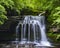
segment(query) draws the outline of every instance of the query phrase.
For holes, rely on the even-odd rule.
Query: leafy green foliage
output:
[[[56,12],[52,15],[57,18],[55,20],[54,23],[55,21],[58,25],[60,22],[60,7],[55,8]]]
[[[2,5],[7,7],[7,8],[11,7],[9,8],[13,8],[14,4],[15,3],[11,0],[1,0],[0,3]]]
[[[60,39],[60,34],[58,34],[56,38],[57,40]]]
[[[49,37],[55,42],[60,42],[60,34],[56,33],[58,34],[56,34],[52,32],[48,33],[47,32],[48,37]]]
[[[60,4],[59,6],[60,1],[59,0],[55,0],[54,2],[53,0],[52,6],[53,4],[53,8],[51,5],[52,8],[50,12],[52,14],[49,14],[48,19],[48,21],[52,22],[52,25],[56,24],[60,24]]]
[[[0,24],[3,24],[6,19],[8,19],[6,15],[7,14],[6,7],[9,8],[13,9],[14,3],[12,0],[0,0]]]
[[[45,11],[48,10],[48,13],[46,15],[48,14],[48,19],[46,19],[50,22],[52,22],[52,24],[56,24],[56,21],[58,25],[60,22],[60,4],[59,6],[60,1],[58,0],[0,0],[0,5],[4,7],[4,9],[8,8],[16,10],[20,15],[20,10],[23,10],[23,8],[28,8],[28,9],[33,11],[31,12],[39,12],[40,13]],[[5,14],[7,12],[6,10]],[[1,10],[1,9],[0,8],[0,10]]]
[[[5,8],[4,7],[0,5],[0,24],[3,24],[5,19],[7,19],[7,17],[3,14],[6,14]]]

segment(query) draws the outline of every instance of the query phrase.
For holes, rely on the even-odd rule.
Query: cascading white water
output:
[[[13,42],[16,44],[16,48],[18,48],[19,38],[19,30],[20,22],[19,22],[16,28],[16,40]]]
[[[31,43],[31,44],[35,44],[35,46],[51,46],[50,42],[48,40],[45,33],[46,31],[45,31],[46,29],[45,29],[45,17],[44,16],[26,16],[24,19],[22,24],[21,24],[22,27],[21,27],[21,34],[20,35],[21,35],[21,41],[20,41],[20,44],[30,44]],[[18,36],[18,29],[20,24],[20,22],[18,24],[16,28],[16,36]],[[31,33],[34,33],[31,35]],[[16,38],[16,41],[18,38]],[[33,41],[30,40],[33,39]],[[28,37],[25,36],[27,35]],[[27,34],[26,32],[28,32]],[[31,28],[32,28],[32,29]],[[27,35],[28,34],[28,35]],[[33,38],[32,38],[33,37]],[[41,39],[40,39],[41,38]]]
[[[19,30],[20,22],[19,22],[16,28],[16,41],[19,41]]]

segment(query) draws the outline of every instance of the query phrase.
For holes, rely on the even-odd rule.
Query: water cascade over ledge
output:
[[[25,17],[22,23],[20,21],[16,27],[16,43],[15,41],[16,45],[16,48],[18,48],[18,44],[23,45],[25,44],[26,45],[32,44],[36,46],[36,47],[40,47],[45,48],[44,46],[50,47],[51,45],[52,44],[48,41],[45,31],[46,33],[46,31],[45,27],[46,29],[45,24],[45,17],[43,16],[25,16]],[[19,30],[20,30],[20,34],[19,35]],[[20,38],[18,37],[21,36]],[[19,39],[20,39],[20,40],[19,41]],[[19,28],[20,28],[20,29],[19,29]]]

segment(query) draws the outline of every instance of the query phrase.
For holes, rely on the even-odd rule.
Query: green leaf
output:
[[[54,9],[59,10],[60,10],[60,7],[58,7]]]
[[[60,39],[60,34],[56,36],[58,37],[55,39]]]
[[[2,20],[1,22],[0,20],[0,25],[3,24]]]
[[[5,13],[6,15],[6,12],[4,6],[0,5],[0,13]]]

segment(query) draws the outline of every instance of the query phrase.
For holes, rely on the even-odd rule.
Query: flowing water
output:
[[[51,45],[51,44],[48,40],[45,33],[46,32],[45,25],[45,17],[43,16],[26,16],[24,19],[22,24],[20,25],[22,26],[20,30],[21,30],[21,35],[20,33],[21,37],[21,41],[18,43],[23,45],[26,44],[24,45],[29,44],[27,45],[31,44],[34,44],[37,48],[38,46],[42,48],[44,48],[52,46]],[[18,29],[20,24],[20,22],[19,22],[16,28],[16,41],[19,41],[19,33]],[[17,46],[16,48],[18,48]],[[27,35],[27,36],[26,37],[26,35]],[[43,46],[44,46],[45,47],[43,47]]]
[[[23,48],[19,46],[24,46],[25,45],[25,48],[31,48],[31,47],[28,46],[34,46],[32,48],[48,48],[48,47],[51,47],[51,43],[48,40],[45,32],[46,32],[46,29],[45,29],[45,17],[44,16],[25,16],[24,20],[23,21],[22,23],[19,21],[18,25],[16,26],[16,38],[15,41],[13,41],[13,45],[15,43],[15,48]],[[20,33],[19,33],[19,30],[20,30]],[[20,27],[20,25],[22,26]],[[21,36],[20,38],[19,36]],[[21,28],[19,29],[19,28]],[[13,48],[13,47],[12,48]]]

